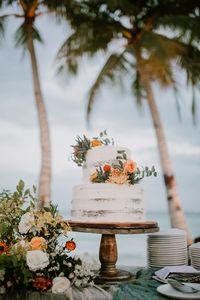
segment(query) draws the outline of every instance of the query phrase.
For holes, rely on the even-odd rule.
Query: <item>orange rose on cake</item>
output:
[[[127,159],[125,163],[123,165],[123,169],[125,174],[129,173],[133,173],[137,171],[137,167],[136,163],[129,159]]]
[[[101,146],[102,145],[101,141],[100,141],[96,139],[92,141],[92,147]]]
[[[109,165],[104,165],[103,169],[105,173],[106,172],[107,172],[111,170],[111,166]]]
[[[32,238],[30,243],[29,244],[29,245],[32,251],[33,250],[42,250],[47,248],[47,244],[46,240],[42,237],[36,237]]]

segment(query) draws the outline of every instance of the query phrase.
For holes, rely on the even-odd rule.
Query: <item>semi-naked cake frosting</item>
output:
[[[83,184],[74,186],[73,189],[73,194],[71,206],[71,217],[72,221],[83,222],[92,222],[105,223],[120,222],[124,223],[143,222],[146,220],[145,211],[145,207],[144,190],[140,183],[132,185],[128,184],[119,184],[107,182],[95,183],[90,181],[90,176],[95,172],[97,168],[102,168],[106,165],[112,165],[118,163],[116,158],[119,152],[122,151],[126,153],[127,157],[130,157],[130,151],[126,148],[111,146],[102,146],[100,147],[95,147],[87,151],[85,163],[83,165]]]

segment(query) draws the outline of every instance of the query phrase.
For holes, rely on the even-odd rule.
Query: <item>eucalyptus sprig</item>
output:
[[[156,177],[157,175],[157,171],[156,173],[155,168],[153,165],[150,170],[150,168],[146,166],[143,170],[141,170],[138,168],[137,167],[137,172],[133,173],[129,173],[127,174],[129,179],[129,183],[133,185],[134,184],[139,183],[144,177],[148,177],[152,176],[152,175]]]

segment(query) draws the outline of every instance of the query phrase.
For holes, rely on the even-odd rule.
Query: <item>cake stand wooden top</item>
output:
[[[137,234],[150,233],[159,231],[159,228],[157,222],[150,221],[144,222],[124,223],[115,223],[117,222],[109,223],[93,223],[77,222],[69,220],[68,222],[72,229],[72,231],[81,232],[91,233],[110,234]]]

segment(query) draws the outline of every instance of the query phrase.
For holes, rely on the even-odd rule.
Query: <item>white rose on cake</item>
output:
[[[28,266],[31,271],[35,271],[46,268],[49,264],[49,258],[47,254],[41,250],[34,250],[32,251],[28,251],[26,257],[26,261]]]
[[[55,277],[53,280],[52,293],[65,293],[70,287],[70,281],[65,277]]]
[[[33,220],[34,222],[34,216],[30,213],[28,212],[24,214],[21,218],[19,225],[18,224],[19,232],[22,234],[27,233],[30,228],[31,228],[32,224]]]

